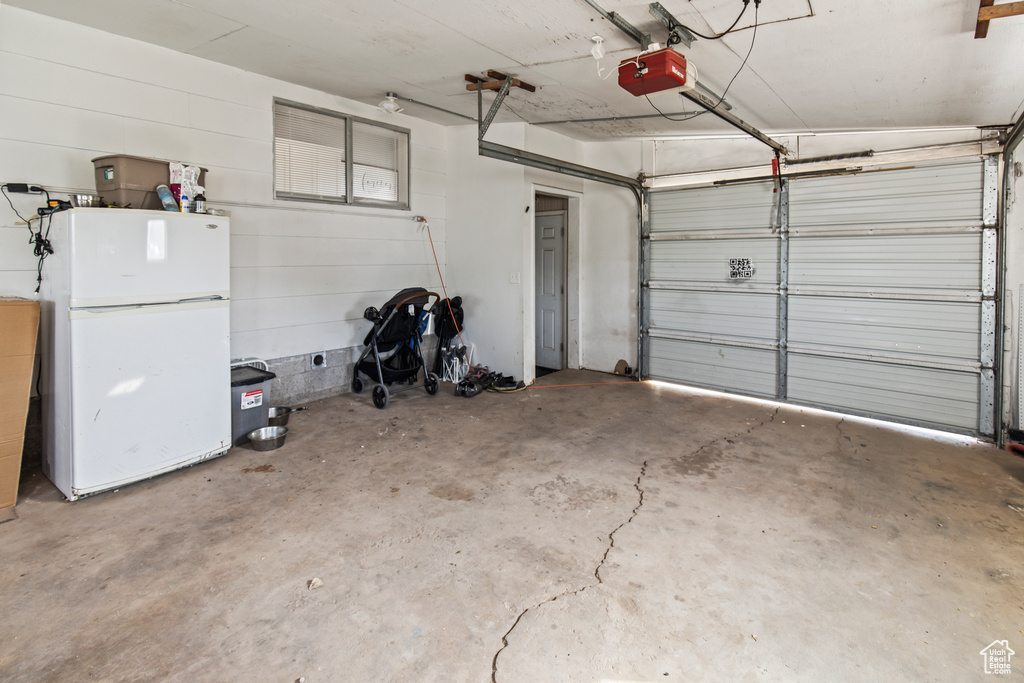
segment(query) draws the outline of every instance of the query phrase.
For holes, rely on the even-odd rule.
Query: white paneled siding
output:
[[[695,386],[730,389],[751,395],[774,396],[776,384],[776,352],[710,343],[700,343],[654,337],[650,340],[648,360],[652,378],[678,382]]]
[[[977,158],[951,162],[923,163],[907,168],[866,172],[861,174],[801,179],[794,180],[792,202],[799,203],[799,211],[792,211],[789,228],[795,232],[812,227],[836,230],[857,226],[879,225],[916,227],[934,225],[955,226],[980,222],[982,210],[983,175]]]
[[[772,185],[767,183],[753,183],[704,188],[699,192],[688,194],[676,191],[655,192],[652,198],[652,233],[683,231],[687,233],[745,231],[770,228],[772,224]]]
[[[976,157],[847,175],[790,180],[785,222],[775,222],[771,186],[764,183],[653,192],[652,196],[650,258],[645,265],[647,280],[648,373],[652,377],[968,433],[993,434],[996,236],[991,206],[995,192],[986,192],[986,161]],[[753,279],[728,280],[729,257],[752,258],[755,268]]]
[[[790,291],[812,291],[818,288],[841,289],[871,289],[877,292],[915,290],[939,293],[944,296],[977,291],[981,272],[981,251],[980,232],[975,225],[974,231],[959,233],[945,233],[932,230],[925,233],[891,235],[880,229],[873,230],[871,234],[809,236],[805,233],[793,232],[790,248]],[[799,196],[800,186],[794,181],[791,191]]]
[[[974,431],[980,397],[980,391],[977,373],[963,372],[832,358],[826,358],[796,354],[789,357],[789,387],[796,400],[802,403],[872,414],[879,417],[961,431]],[[935,390],[936,386],[942,386],[942,394],[928,393]]]
[[[95,192],[92,157],[118,153],[185,161],[206,167],[208,205],[232,211],[232,355],[271,359],[360,345],[367,327],[361,312],[370,305],[379,306],[402,287],[440,286],[425,229],[411,219],[418,213],[430,221],[441,269],[445,269],[446,136],[443,127],[400,115],[386,116],[372,107],[151,45],[0,4],[0,182],[27,182],[61,190]],[[275,96],[411,129],[411,211],[340,207],[273,200],[272,105]],[[0,295],[31,296],[35,286],[35,263],[24,226],[19,226],[5,201],[0,203]],[[34,211],[40,200],[16,194],[12,199],[24,215]]]

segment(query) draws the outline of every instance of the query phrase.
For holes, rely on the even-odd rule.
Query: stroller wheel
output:
[[[388,405],[389,399],[389,393],[386,387],[382,385],[378,385],[373,388],[372,395],[372,399],[375,406],[379,409],[383,409]]]
[[[356,375],[353,378],[351,388],[354,393],[359,394],[365,389],[363,380]]]
[[[426,392],[430,395],[436,395],[439,389],[439,379],[435,373],[429,373],[425,385]]]

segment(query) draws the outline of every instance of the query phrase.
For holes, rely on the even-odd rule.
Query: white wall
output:
[[[232,211],[232,355],[279,359],[318,351],[360,346],[366,327],[360,313],[409,285],[441,290],[425,230],[411,216],[427,216],[450,294],[464,296],[467,313],[467,340],[477,346],[477,360],[518,378],[533,374],[533,328],[533,193],[539,188],[574,196],[581,207],[577,249],[580,291],[575,313],[581,366],[609,371],[620,357],[635,365],[635,207],[628,191],[478,156],[475,125],[446,128],[401,115],[386,117],[372,107],[161,48],[0,4],[0,182],[28,182],[67,193],[94,191],[92,157],[118,153],[184,161],[208,167],[208,204]],[[272,197],[272,98],[280,97],[411,128],[411,211],[388,211],[275,201]],[[640,170],[638,144],[585,144],[550,131],[521,124],[493,125],[486,139],[577,163],[589,163],[631,176]],[[33,296],[35,263],[24,230],[7,206],[0,207],[0,295]],[[39,199],[19,194],[13,198],[23,213],[34,211]]]
[[[416,213],[428,217],[443,272],[446,260],[446,138],[443,127],[401,115],[387,116],[366,105],[161,48],[0,4],[0,183],[25,182],[66,191],[95,192],[92,157],[119,153],[184,161],[207,167],[207,203],[232,211],[232,355],[271,359],[361,344],[367,325],[360,315],[366,306],[378,305],[406,286],[437,287],[439,282],[425,231],[411,219]],[[411,128],[411,211],[365,209],[276,201],[272,197],[272,98],[276,96]],[[4,202],[0,202],[0,295],[33,296],[36,262],[27,243],[27,232]],[[12,199],[25,215],[41,204],[37,196],[14,195]]]
[[[568,196],[580,204],[579,228],[575,235],[570,227],[569,260],[576,260],[579,283],[579,298],[570,296],[569,331],[578,330],[580,367],[610,371],[621,357],[635,365],[636,309],[636,204],[627,190],[478,156],[475,125],[448,129],[449,166],[448,179],[448,294],[463,296],[466,313],[466,341],[476,345],[475,361],[518,378],[532,379],[534,368],[534,193],[540,191]],[[487,140],[581,165],[593,161],[596,167],[632,176],[641,169],[640,142],[589,145],[541,128],[517,124],[499,124],[488,130]],[[572,365],[573,340],[567,340]],[[518,273],[520,283],[512,283]]]
[[[477,154],[477,127],[472,125],[448,128],[447,142],[451,160],[447,177],[447,231],[448,265],[446,283],[449,296],[462,296],[465,313],[464,340],[476,347],[473,362],[489,366],[493,370],[521,377],[523,368],[523,341],[524,317],[522,284],[510,283],[510,274],[522,274],[526,266],[521,215],[525,213],[524,195],[525,167],[493,159],[481,157]],[[495,124],[488,133],[487,140],[519,148],[523,146],[525,133],[523,124]]]
[[[633,368],[637,368],[637,285],[639,220],[637,202],[630,190],[588,180],[585,187],[586,203],[586,232],[583,243],[584,274],[582,304],[583,336],[586,341],[583,354],[583,367],[612,372],[618,360],[623,359]],[[634,178],[644,167],[644,143],[637,141],[587,144],[585,162],[589,166]]]

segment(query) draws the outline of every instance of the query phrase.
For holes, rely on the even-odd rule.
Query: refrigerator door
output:
[[[71,498],[136,481],[223,453],[231,445],[229,313],[228,301],[209,301],[197,303],[141,306],[71,311],[70,329],[71,375]]]
[[[121,305],[131,303],[158,303],[216,296],[229,298],[229,223],[228,218],[161,211],[141,211],[83,209],[68,211],[67,260],[69,266],[69,308]]]

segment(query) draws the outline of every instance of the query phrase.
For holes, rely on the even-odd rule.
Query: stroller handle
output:
[[[440,300],[440,297],[436,292],[416,292],[409,295],[394,304],[395,310],[399,309],[410,301],[427,296],[429,304],[429,297],[434,297],[434,301],[435,305]],[[424,307],[425,311],[427,308],[425,305]]]

